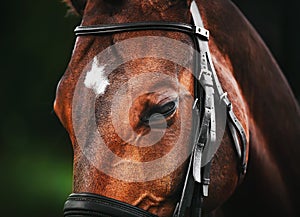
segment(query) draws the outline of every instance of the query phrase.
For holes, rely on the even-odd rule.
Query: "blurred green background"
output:
[[[66,16],[67,8],[60,0],[30,0],[28,1],[1,1],[2,16],[1,31],[1,89],[1,122],[0,141],[1,147],[0,160],[1,176],[0,180],[1,194],[0,216],[31,216],[35,217],[40,216],[47,217],[62,216],[62,209],[65,199],[72,189],[72,149],[66,133],[54,113],[52,108],[56,86],[66,67],[71,53],[74,40],[73,27],[81,20],[73,16]]]
[[[52,107],[57,83],[64,72],[70,57],[74,40],[73,29],[81,20],[76,16],[67,16],[67,7],[58,0],[29,0],[27,1],[5,1],[1,2],[2,21],[1,26],[1,41],[0,45],[1,51],[1,104],[0,108],[1,113],[0,140],[1,147],[0,156],[0,175],[1,198],[0,216],[41,216],[45,217],[62,216],[62,208],[65,200],[72,188],[72,148],[65,131],[54,114]],[[257,0],[247,1],[237,0],[235,1],[261,34],[275,56],[290,82],[299,100],[299,74],[298,70],[299,48],[299,20],[297,14],[300,7],[296,3],[277,1],[261,1]]]

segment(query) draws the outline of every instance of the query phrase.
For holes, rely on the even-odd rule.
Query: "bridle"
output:
[[[195,73],[200,83],[195,80],[195,99],[193,107],[194,123],[194,143],[192,153],[190,158],[182,192],[180,200],[177,204],[173,217],[183,217],[188,207],[191,211],[191,217],[197,217],[201,216],[201,212],[203,198],[208,196],[208,188],[210,181],[210,169],[211,161],[203,166],[201,165],[203,149],[216,140],[215,99],[218,99],[227,109],[227,122],[240,163],[239,171],[241,180],[246,173],[247,163],[246,138],[245,131],[233,112],[231,103],[227,97],[227,93],[223,91],[214,67],[208,45],[209,35],[209,31],[204,28],[201,16],[195,1],[192,1],[190,10],[193,18],[193,25],[169,22],[146,22],[115,24],[91,26],[80,26],[76,27],[75,32],[76,36],[95,35],[107,35],[117,33],[133,31],[152,30],[177,31],[185,33],[189,35],[194,39],[196,48],[201,56],[196,56]],[[64,213],[64,217],[94,216],[131,217],[158,217],[149,212],[117,200],[90,193],[72,193],[68,198],[65,204]]]
[[[177,204],[173,217],[183,217],[187,209],[191,209],[191,217],[197,217],[201,216],[201,211],[203,198],[208,196],[208,188],[210,181],[210,169],[211,161],[203,166],[201,165],[203,149],[216,140],[215,97],[226,106],[228,118],[227,123],[232,136],[233,142],[240,161],[240,166],[239,170],[240,176],[240,180],[245,175],[247,166],[246,147],[247,143],[244,129],[235,115],[232,109],[232,105],[222,88],[213,65],[208,45],[209,35],[209,31],[204,28],[201,16],[195,1],[192,1],[190,10],[193,18],[193,25],[181,23],[165,22],[148,22],[128,23],[104,25],[90,26],[80,26],[76,27],[75,32],[76,36],[97,35],[106,35],[132,31],[153,30],[176,31],[185,33],[189,35],[194,39],[196,47],[200,55],[197,59],[195,66],[195,73],[203,88],[201,88],[199,82],[195,82],[195,99],[193,107],[194,123],[194,143],[181,196],[180,200]],[[154,217],[156,216],[146,211],[120,201],[94,194],[88,193],[72,193],[64,205],[64,217],[92,216],[135,217]]]

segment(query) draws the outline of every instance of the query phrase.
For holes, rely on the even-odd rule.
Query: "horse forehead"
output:
[[[94,7],[99,9],[99,8],[103,11],[111,11],[118,12],[123,8],[130,8],[135,9],[138,7],[142,9],[154,9],[158,11],[163,11],[175,6],[179,4],[180,3],[185,3],[185,6],[189,4],[191,0],[141,0],[131,0],[127,1],[92,1],[86,6],[89,6]]]
[[[124,3],[117,4],[115,3],[106,3],[103,1],[88,1],[85,10],[82,21],[82,25],[87,25],[108,24],[113,23],[136,22],[140,22],[152,20],[153,21],[160,21],[185,22],[189,22],[188,17],[188,5],[191,0],[142,0],[144,1],[136,0],[131,0],[129,1],[123,1]]]
[[[121,80],[127,79],[136,81],[130,83],[130,86],[143,86],[144,89],[154,84],[159,83],[163,83],[160,85],[170,86],[172,80],[174,84],[174,78],[177,82],[177,73],[173,71],[176,69],[169,67],[165,67],[166,64],[160,63],[157,64],[158,60],[142,61],[145,62],[150,62],[147,64],[152,65],[152,69],[146,66],[139,67],[139,65],[144,65],[140,62],[128,64],[128,69],[122,68],[126,71],[121,70],[117,70],[114,72],[110,72],[105,64],[101,65],[98,61],[97,55],[91,62],[91,67],[87,71],[84,76],[83,82],[85,87],[92,90],[95,94],[99,96],[104,94],[109,85],[117,80]],[[129,85],[128,80],[125,84]],[[143,77],[143,79],[138,79],[139,77]],[[116,78],[121,76],[121,79]],[[121,84],[120,81],[116,81],[119,83]]]

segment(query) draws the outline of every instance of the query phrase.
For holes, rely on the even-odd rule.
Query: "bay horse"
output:
[[[65,216],[201,216],[299,216],[300,171],[298,167],[300,150],[298,139],[300,130],[300,114],[298,105],[288,84],[276,62],[258,34],[232,2],[225,0],[208,1],[174,0],[110,0],[72,0],[67,2],[82,18],[81,27],[76,29],[77,37],[71,60],[65,73],[58,85],[54,108],[57,115],[69,134],[73,145],[74,156],[73,181],[73,194],[66,203]],[[218,120],[209,122],[209,141],[213,140],[213,125],[220,143],[204,167],[200,158],[200,183],[188,185],[190,179],[197,179],[197,150],[194,141],[198,144],[202,137],[195,137],[200,122],[204,122],[207,107],[216,113]],[[217,102],[206,105],[213,99],[207,100],[218,88],[208,88],[218,84],[217,79],[225,92],[219,98],[229,98],[232,111],[238,124],[234,126],[223,123],[224,131],[220,130],[220,112],[213,109]],[[213,83],[207,79],[199,83],[194,73],[198,60],[199,51],[200,67],[210,65],[202,76],[211,78],[211,71],[217,73]],[[191,29],[185,24],[198,23],[189,10],[194,3],[200,10],[202,27]],[[201,50],[207,44],[210,50],[202,59]],[[186,33],[193,30],[201,36],[193,37]],[[208,106],[195,113],[194,109],[203,105]],[[244,168],[241,173],[239,164],[242,160]],[[188,204],[182,212],[179,207],[183,204]],[[209,183],[209,195],[205,186]],[[192,176],[186,175],[191,168]],[[196,49],[198,43],[203,46]],[[209,178],[207,184],[203,178]],[[241,127],[240,131],[233,129]]]

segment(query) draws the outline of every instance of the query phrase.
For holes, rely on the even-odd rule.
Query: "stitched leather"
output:
[[[96,217],[100,216],[105,217],[157,217],[157,216],[139,208],[126,203],[109,198],[94,194],[88,193],[72,193],[68,198],[65,204],[64,209],[64,217],[76,217],[85,216]]]

